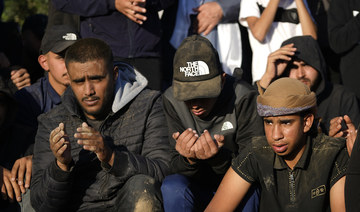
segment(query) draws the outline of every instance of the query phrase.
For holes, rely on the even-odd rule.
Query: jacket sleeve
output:
[[[49,137],[52,127],[45,123],[45,119],[39,118],[39,125],[37,134],[35,140],[31,186],[31,204],[36,211],[63,211],[69,205],[71,193],[72,183],[71,172],[62,171],[56,164],[55,159],[49,145]]]
[[[136,174],[145,174],[150,176],[161,182],[168,173],[170,160],[168,139],[167,134],[167,126],[161,102],[161,97],[157,96],[153,101],[153,103],[149,112],[145,118],[147,119],[145,128],[143,145],[141,155],[133,153],[123,148],[119,148],[115,150],[114,165],[108,170],[121,180],[125,180]]]
[[[37,120],[37,116],[41,113],[40,107],[32,95],[25,89],[20,89],[22,90],[17,91],[14,96],[18,104],[18,108],[13,128],[12,141],[10,145],[13,152],[13,156],[12,161],[24,156],[31,155],[33,154],[33,147],[38,124]]]
[[[240,9],[240,0],[219,0],[217,1],[221,7],[223,11],[223,16],[224,16],[221,22],[224,23],[234,23],[238,22]]]
[[[236,138],[236,143],[238,144],[239,148],[238,152],[240,152],[251,142],[251,138],[255,136],[260,136],[264,135],[264,131],[263,124],[261,117],[257,114],[256,99],[257,95],[256,91],[251,91],[242,98],[236,109],[237,109],[238,126]]]
[[[116,11],[115,4],[115,0],[52,0],[53,5],[56,9],[61,11],[86,17],[95,16],[107,15],[109,12]],[[150,7],[155,8],[158,10],[164,9],[166,8],[175,2],[175,0],[146,0],[146,7]]]
[[[182,123],[181,119],[173,107],[171,103],[166,97],[164,94],[163,101],[164,109],[169,130],[170,153],[171,155],[171,169],[173,173],[180,173],[187,176],[192,176],[196,175],[199,171],[198,163],[192,164],[189,163],[186,158],[179,154],[177,150],[175,149],[176,143],[176,141],[172,138],[172,134],[176,132],[182,133],[183,131],[187,129],[187,127],[183,126]]]
[[[332,0],[330,6],[328,13],[328,21],[329,41],[331,48],[337,53],[342,53],[347,51],[351,49],[355,45],[357,45],[360,41],[360,14],[357,14],[354,18],[353,13],[347,2],[351,1]]]
[[[115,11],[115,0],[61,0],[51,0],[54,7],[58,10],[69,13],[87,17],[92,16],[96,16],[105,15],[112,11]]]

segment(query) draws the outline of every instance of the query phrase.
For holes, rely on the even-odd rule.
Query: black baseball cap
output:
[[[192,35],[192,36],[185,38],[175,53],[173,67],[174,72],[173,77],[173,92],[175,98],[181,101],[186,101],[191,99],[204,98],[213,98],[219,96],[222,88],[221,83],[221,77],[222,69],[217,50],[212,45],[210,41],[201,35]]]
[[[45,54],[49,52],[50,51],[55,53],[59,53],[63,51],[78,40],[79,36],[77,30],[72,27],[68,25],[54,25],[47,29],[46,30],[42,40],[40,50],[40,54]]]

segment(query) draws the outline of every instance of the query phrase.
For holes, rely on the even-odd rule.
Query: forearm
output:
[[[305,0],[295,0],[296,4],[300,22],[303,34],[304,35],[309,35],[313,37],[315,39],[317,39],[317,29],[315,24],[312,18],[303,1]]]
[[[34,208],[38,211],[62,211],[68,206],[71,199],[72,188],[72,184],[70,178],[70,172],[64,172],[60,170],[57,166],[55,161],[51,162],[48,168],[44,170],[37,170],[33,175],[31,183],[31,203]]]
[[[161,182],[166,175],[169,174],[169,164],[166,155],[169,152],[165,152],[161,153],[166,157],[148,157],[132,153],[126,150],[125,148],[121,149],[117,148],[114,152],[114,162],[112,167],[103,167],[105,168],[109,168],[109,172],[113,174],[121,180],[126,180],[132,176],[138,174],[143,174],[148,175],[152,177]]]
[[[261,18],[256,18],[257,20],[250,21],[249,19],[255,17],[249,17],[247,18],[248,24],[252,34],[259,42],[263,42],[274,20],[275,15],[278,8],[279,0],[271,0],[264,10],[260,17]]]

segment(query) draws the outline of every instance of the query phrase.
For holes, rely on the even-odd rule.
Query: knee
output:
[[[145,175],[135,175],[129,179],[126,183],[126,190],[128,202],[131,199],[133,207],[134,207],[134,211],[147,211],[150,209],[155,209],[149,211],[156,211],[160,209],[162,204],[162,200],[160,188],[160,183],[153,178],[149,176]]]
[[[174,198],[177,196],[182,198],[188,189],[189,184],[189,180],[185,176],[178,174],[173,174],[175,175],[170,175],[165,178],[161,186],[161,191],[164,199],[170,198],[170,197]]]

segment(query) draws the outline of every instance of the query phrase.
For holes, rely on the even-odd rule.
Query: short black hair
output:
[[[100,60],[104,60],[105,63],[108,69],[108,70],[112,70],[114,66],[113,65],[113,56],[112,51],[109,45],[103,41],[99,39],[93,38],[85,38],[79,40],[69,47],[66,52],[65,57],[65,64],[68,69],[68,67],[69,63],[73,62],[84,63],[89,61]]]

